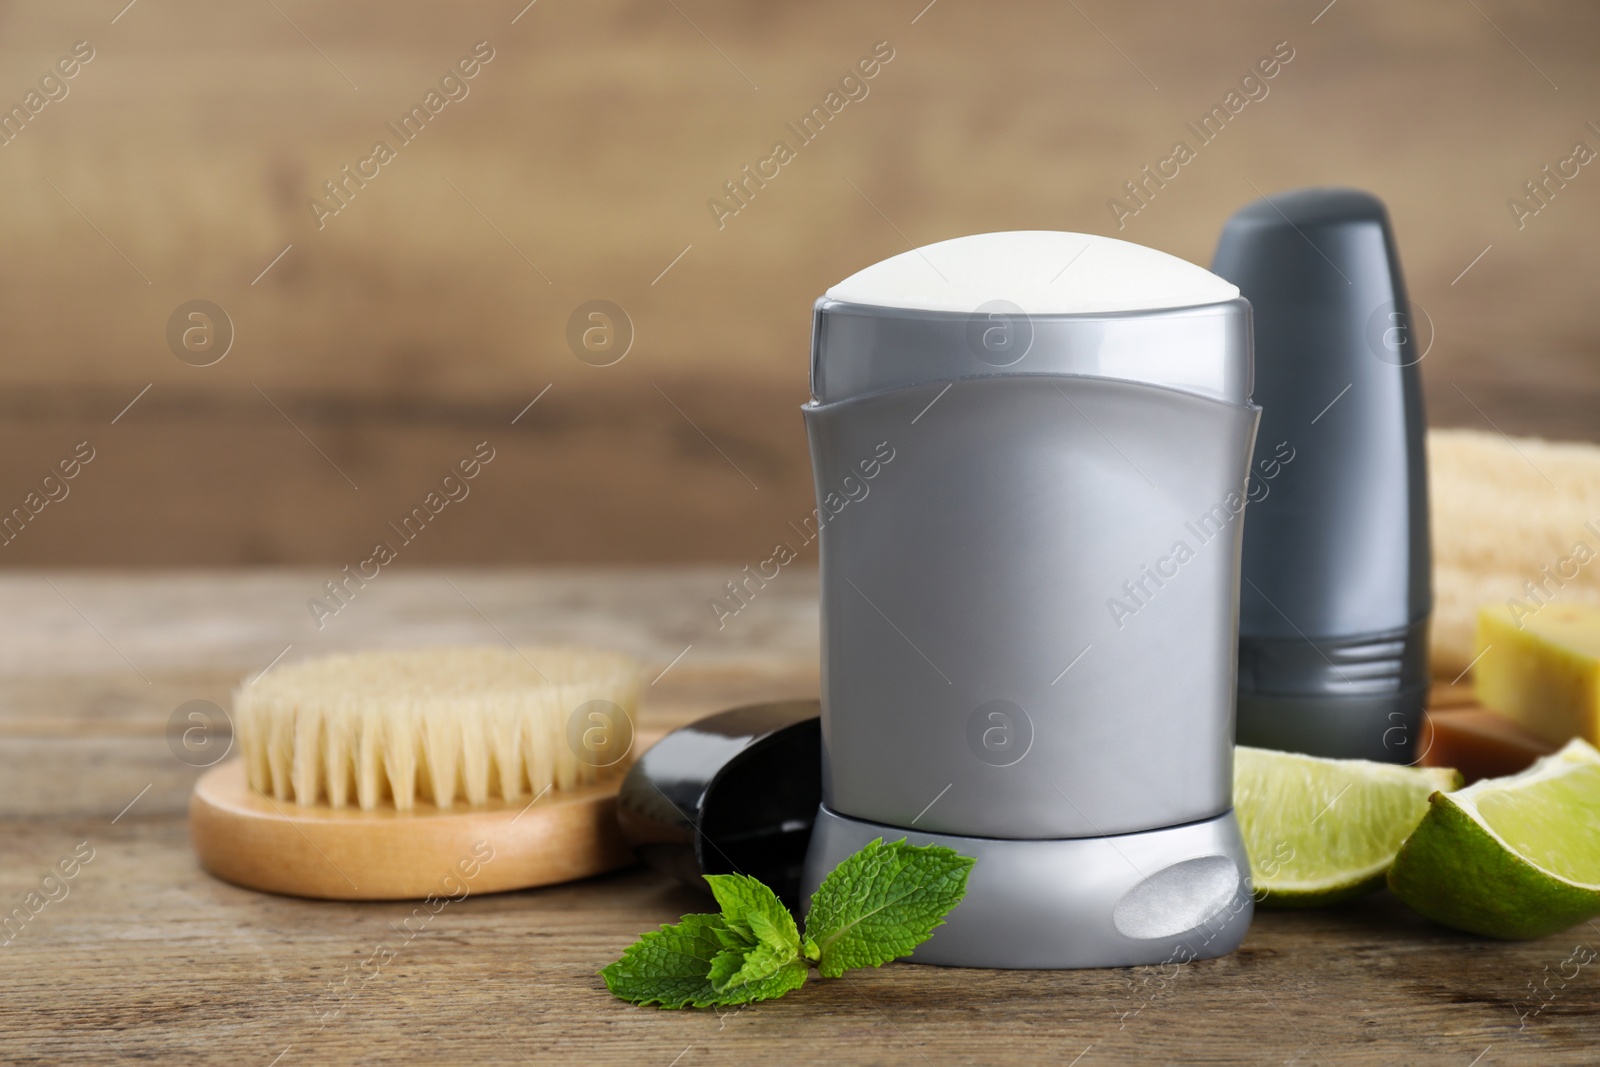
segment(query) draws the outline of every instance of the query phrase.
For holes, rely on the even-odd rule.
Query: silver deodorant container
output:
[[[874,838],[942,844],[977,859],[966,898],[911,959],[955,966],[1055,968],[1167,963],[1225,954],[1239,945],[1253,913],[1249,866],[1231,804],[1241,538],[1249,467],[1260,409],[1252,405],[1251,309],[1233,285],[1195,265],[1138,245],[1086,234],[1033,231],[978,235],[929,245],[875,264],[833,287],[815,306],[810,403],[803,407],[814,468],[821,563],[823,798],[805,867],[807,895],[836,863]]]

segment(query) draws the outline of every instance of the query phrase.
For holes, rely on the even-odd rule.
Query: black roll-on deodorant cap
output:
[[[616,813],[622,832],[642,862],[702,892],[710,893],[704,874],[743,873],[762,880],[791,908],[798,907],[804,861],[823,792],[820,702],[814,699],[772,702],[730,709],[674,730],[642,754],[621,782]]]
[[[1381,201],[1355,189],[1310,189],[1277,194],[1240,209],[1225,225],[1211,270],[1238,286],[1253,308],[1255,365],[1254,400],[1264,408],[1249,481],[1242,564],[1237,729],[1238,743],[1325,756],[1410,763],[1416,753],[1428,689],[1427,630],[1432,605],[1423,404],[1418,364],[1431,341],[1431,328],[1412,317],[1388,215]]]

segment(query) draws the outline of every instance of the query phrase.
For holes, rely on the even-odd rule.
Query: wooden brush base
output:
[[[475,807],[462,804],[444,810],[420,801],[411,812],[297,805],[255,792],[248,784],[242,762],[234,758],[211,769],[198,781],[188,810],[191,841],[202,866],[213,875],[246,888],[301,897],[346,900],[442,898],[535,887],[589,877],[631,865],[636,860],[617,827],[614,802],[625,764],[594,785],[567,792],[551,791],[537,802],[495,800]]]

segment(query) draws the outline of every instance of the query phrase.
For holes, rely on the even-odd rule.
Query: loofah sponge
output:
[[[591,649],[466,647],[336,655],[281,666],[236,690],[233,697],[235,724],[251,788],[280,800],[343,807],[412,809],[419,799],[447,809],[457,799],[479,805],[494,797],[510,800],[595,782],[603,768],[620,762],[630,750],[638,691],[637,664],[627,656]]]
[[[1600,446],[1508,437],[1489,431],[1431,430],[1428,436],[1435,604],[1432,628],[1432,672],[1448,680],[1463,672],[1475,655],[1478,608],[1494,603],[1526,614],[1553,603],[1600,606]]]

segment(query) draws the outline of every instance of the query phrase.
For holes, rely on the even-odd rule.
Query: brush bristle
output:
[[[628,753],[638,693],[637,663],[625,656],[592,649],[470,647],[336,655],[284,665],[238,687],[233,696],[235,725],[251,787],[283,802],[411,810],[421,800],[445,809],[458,799],[477,805],[494,798],[514,800],[591,783]],[[580,712],[591,700],[608,702]]]

